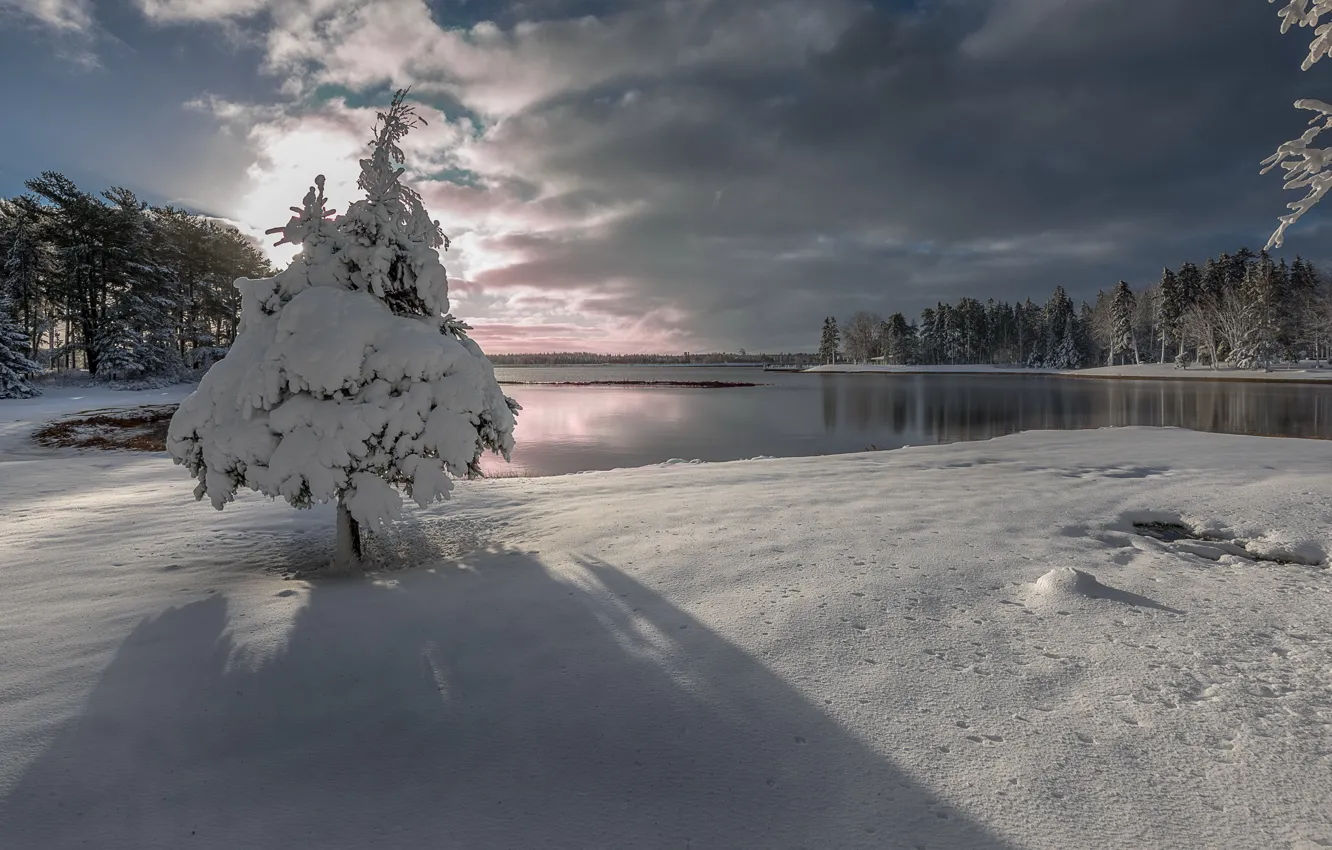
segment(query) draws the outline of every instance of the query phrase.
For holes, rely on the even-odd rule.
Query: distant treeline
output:
[[[586,352],[562,352],[527,354],[493,354],[487,356],[496,365],[530,365],[553,366],[588,365],[650,365],[654,364],[709,365],[737,364],[756,365],[813,365],[819,362],[817,355],[808,353],[750,354],[742,350],[737,353],[685,353],[680,355],[654,354],[611,355]]]
[[[239,277],[268,277],[274,272],[256,244],[233,228],[170,206],[150,206],[122,187],[95,193],[85,192],[61,173],[47,172],[25,183],[28,193],[0,201],[0,323],[18,327],[0,343],[22,348],[18,353],[44,368],[85,368],[95,376],[121,380],[168,376],[215,361],[236,336],[240,296],[231,283]]]
[[[1159,283],[1136,294],[1123,280],[1109,292],[1099,292],[1095,303],[1077,306],[1060,286],[1043,305],[1028,300],[1017,304],[964,298],[923,310],[918,321],[896,312],[886,319],[872,312],[859,312],[840,325],[834,316],[825,319],[818,352],[821,363],[841,359],[859,362],[881,359],[892,364],[1009,364],[1066,369],[1125,363],[1167,362],[1264,368],[1276,362],[1327,358],[1332,352],[1332,291],[1314,266],[1297,257],[1292,263],[1275,262],[1265,253],[1244,249],[1207,260],[1203,267],[1187,262],[1177,270],[1164,269]]]

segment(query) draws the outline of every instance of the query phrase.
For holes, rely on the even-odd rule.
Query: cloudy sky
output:
[[[1298,71],[1308,38],[1280,35],[1274,7],[1263,0],[268,0],[0,0],[0,194],[13,195],[39,170],[61,170],[87,189],[125,185],[147,198],[226,218],[255,233],[283,223],[317,173],[326,173],[335,207],[347,203],[375,109],[406,84],[431,125],[409,137],[409,171],[455,246],[446,256],[455,308],[490,351],[806,350],[816,347],[821,317],[867,310],[908,313],[957,296],[1042,299],[1058,283],[1082,299],[1122,278],[1146,285],[1168,266],[1239,246],[1261,247],[1287,197],[1277,177],[1256,175],[1259,160],[1304,128],[1296,97],[1332,97],[1332,67]],[[1319,220],[1310,216],[1287,239],[1286,254],[1325,259]]]

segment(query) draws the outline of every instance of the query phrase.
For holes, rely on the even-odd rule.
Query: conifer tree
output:
[[[1074,305],[1062,286],[1057,286],[1045,307],[1043,320],[1045,331],[1044,355],[1040,362],[1029,365],[1063,369],[1076,368],[1076,363],[1080,359],[1076,354],[1076,342],[1072,340],[1073,326],[1076,315]]]
[[[8,246],[0,256],[0,291],[9,297],[22,331],[27,335],[29,344],[28,357],[36,358],[37,336],[42,324],[40,317],[42,290],[49,277],[51,269],[49,251],[42,241],[35,215],[30,210],[30,204],[13,204],[8,217],[4,243]]]
[[[479,460],[486,449],[509,457],[517,405],[502,394],[489,361],[467,334],[468,327],[449,313],[447,279],[437,249],[449,245],[438,224],[428,217],[419,195],[401,182],[404,157],[398,142],[420,121],[400,89],[386,112],[380,113],[358,183],[365,194],[340,217],[327,207],[321,175],[287,225],[273,230],[302,249],[288,268],[270,279],[236,281],[242,297],[242,319],[236,342],[174,415],[168,435],[168,452],[197,479],[196,498],[207,496],[220,511],[241,487],[284,498],[296,508],[333,500],[338,506],[336,569],[355,569],[362,563],[361,534],[401,515],[402,491],[423,507],[450,495],[453,477],[480,475]]]
[[[1249,333],[1237,359],[1238,365],[1269,370],[1277,355],[1280,330],[1278,311],[1280,298],[1274,264],[1264,250],[1259,260],[1248,268],[1242,293]]]
[[[1046,365],[1052,368],[1068,370],[1080,368],[1082,364],[1082,353],[1080,348],[1074,315],[1070,312],[1066,317],[1064,329]]]
[[[37,389],[30,382],[30,377],[40,371],[40,367],[27,357],[28,340],[13,316],[10,302],[4,293],[0,291],[0,399],[29,398],[39,394]]]
[[[1181,266],[1177,276],[1180,292],[1180,298],[1185,311],[1196,303],[1202,295],[1202,274],[1197,265],[1191,262],[1186,262]]]
[[[887,345],[885,353],[886,361],[895,364],[907,364],[913,362],[916,356],[916,350],[915,328],[908,323],[904,315],[900,312],[892,314],[887,321]]]
[[[1180,349],[1176,359],[1183,354],[1183,338],[1180,332],[1180,323],[1186,307],[1179,280],[1169,268],[1164,268],[1158,292],[1160,324],[1159,328],[1161,349],[1160,363],[1166,363],[1166,348],[1170,340],[1177,340]]]
[[[819,349],[819,359],[826,364],[834,363],[840,343],[840,332],[835,318],[830,316],[825,318],[823,326]]]
[[[1203,270],[1199,295],[1197,300],[1201,301],[1210,299],[1214,302],[1219,302],[1228,289],[1228,274],[1230,266],[1229,254],[1222,253],[1218,259],[1209,258]]]
[[[1115,353],[1123,351],[1125,355],[1132,349],[1135,364],[1141,362],[1138,351],[1134,326],[1134,319],[1136,300],[1126,281],[1121,280],[1115,288],[1111,303],[1111,317],[1113,337],[1112,362]]]

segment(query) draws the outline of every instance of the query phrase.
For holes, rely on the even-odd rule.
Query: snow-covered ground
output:
[[[864,372],[910,374],[925,373],[964,374],[1058,374],[1059,370],[1039,368],[1032,369],[1015,366],[997,366],[985,364],[929,365],[895,365],[839,363],[814,366],[802,371],[809,372],[859,373]]]
[[[1199,380],[1299,381],[1303,382],[1332,380],[1332,368],[1317,368],[1310,364],[1298,366],[1281,366],[1269,371],[1223,368],[1215,370],[1205,367],[1194,366],[1187,369],[1180,369],[1171,364],[1143,364],[1068,370],[977,364],[932,365],[836,364],[816,366],[803,370],[809,372],[859,373],[864,372],[907,374],[928,373],[957,374],[1048,374],[1088,377],[1184,380],[1190,379]]]
[[[829,457],[698,464],[460,485],[455,502],[414,514],[379,551],[418,568],[352,580],[284,580],[279,570],[317,565],[333,548],[333,514],[245,496],[221,514],[192,500],[190,479],[163,456],[39,450],[24,440],[35,420],[60,411],[167,400],[173,391],[0,402],[0,846],[6,848],[829,848],[1318,848],[1332,841],[1332,570],[1247,559],[1245,551],[1319,561],[1332,546],[1332,454],[1325,443],[1147,429],[1032,433],[986,442]],[[1135,532],[1133,521],[1178,519],[1223,540],[1164,542]]]
[[[1289,365],[1276,366],[1270,371],[1223,368],[1214,370],[1204,366],[1192,366],[1186,369],[1180,369],[1171,364],[1143,364],[1092,368],[1066,372],[1071,375],[1090,377],[1116,377],[1172,380],[1183,379],[1274,381],[1323,381],[1332,380],[1332,368],[1317,368],[1310,364],[1297,366]]]

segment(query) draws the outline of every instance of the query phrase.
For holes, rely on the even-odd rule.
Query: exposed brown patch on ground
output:
[[[165,451],[165,443],[170,420],[179,405],[162,405],[80,414],[49,423],[35,432],[34,439],[40,445],[53,448],[62,447],[159,452]]]

